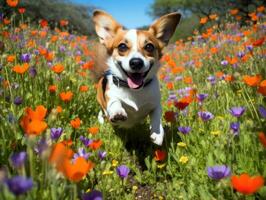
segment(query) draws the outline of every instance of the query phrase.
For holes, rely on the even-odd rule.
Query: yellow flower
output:
[[[109,170],[104,170],[106,171],[103,171],[102,175],[109,175],[113,174],[113,171]]]
[[[166,165],[166,163],[162,163],[164,164],[159,164],[156,166],[160,169],[164,168]]]
[[[139,188],[138,187],[134,185],[132,188],[133,191],[135,191]]]
[[[176,144],[180,147],[186,147],[187,146],[186,143],[182,142],[180,142]]]
[[[89,193],[91,190],[89,187],[86,191],[86,193]]]
[[[118,161],[114,159],[113,161],[112,159],[112,166],[115,167],[118,165]]]
[[[212,131],[211,134],[217,136],[221,134],[222,133],[218,130],[219,131]]]
[[[187,156],[181,156],[181,159],[180,157],[179,162],[181,162],[183,164],[187,163],[189,159],[188,158]]]

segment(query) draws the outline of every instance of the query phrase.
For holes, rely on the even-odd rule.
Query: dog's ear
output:
[[[181,14],[175,12],[163,16],[156,20],[149,28],[149,32],[153,34],[160,42],[162,46],[163,47],[167,45],[170,39],[174,33],[177,26],[180,20],[181,16]]]
[[[101,43],[106,45],[108,41],[114,37],[118,31],[122,29],[122,27],[112,16],[105,12],[100,10],[96,10],[93,12],[93,16],[92,18],[95,25],[95,29],[97,34],[99,38]]]

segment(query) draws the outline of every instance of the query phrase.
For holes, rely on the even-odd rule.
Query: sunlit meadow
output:
[[[149,130],[148,123],[140,125],[132,130],[115,129],[106,121],[102,126],[96,118],[100,109],[96,101],[96,85],[90,79],[90,71],[94,66],[94,46],[90,38],[68,33],[68,22],[62,19],[55,30],[49,29],[49,22],[42,20],[38,26],[33,25],[22,17],[27,10],[9,2],[14,12],[11,18],[0,17],[0,128],[0,147],[1,151],[0,162],[0,199],[86,199],[198,199],[266,199],[266,188],[263,183],[266,176],[266,62],[265,37],[266,27],[264,6],[258,7],[251,15],[250,25],[242,27],[238,25],[237,9],[228,12],[228,23],[217,25],[216,21],[219,16],[215,14],[200,20],[201,25],[208,22],[211,26],[202,33],[196,32],[186,41],[179,40],[170,44],[161,60],[162,66],[159,76],[161,86],[164,124],[166,135],[163,147],[153,145],[149,140]],[[20,19],[20,24],[15,26],[14,21]]]

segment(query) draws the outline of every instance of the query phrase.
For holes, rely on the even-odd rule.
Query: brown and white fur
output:
[[[96,53],[95,64],[95,69],[91,71],[98,82],[97,93],[97,99],[102,108],[103,114],[101,111],[98,117],[99,121],[103,122],[103,118],[101,114],[105,115],[111,123],[120,127],[130,128],[136,124],[142,122],[149,114],[151,123],[151,136],[152,142],[158,145],[162,144],[164,136],[164,132],[161,118],[162,110],[160,102],[160,90],[157,75],[160,66],[159,61],[162,55],[163,48],[167,45],[179,22],[181,15],[177,13],[173,13],[163,16],[157,20],[150,26],[148,30],[136,30],[134,29],[126,30],[110,15],[103,11],[97,10],[92,14],[96,32],[102,45],[95,46]],[[118,86],[113,83],[113,78],[118,78],[128,83],[129,87]],[[104,82],[103,72],[109,69],[113,75],[108,75]],[[150,83],[144,86],[144,83],[152,79]]]

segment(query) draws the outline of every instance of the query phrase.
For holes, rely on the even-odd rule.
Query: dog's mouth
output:
[[[127,77],[127,80],[126,80],[129,87],[129,88],[133,89],[137,89],[141,88],[144,84],[144,80],[148,74],[151,69],[152,65],[151,63],[149,68],[146,72],[140,73],[132,73],[128,72],[123,68],[121,63],[119,61],[118,63],[119,65],[122,70]]]

